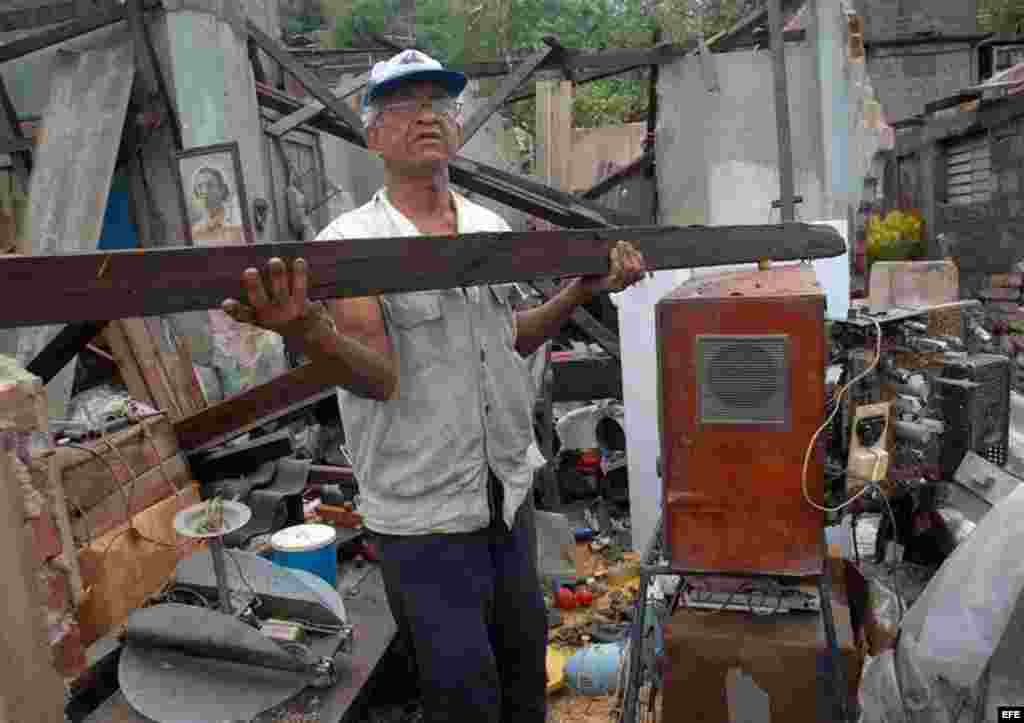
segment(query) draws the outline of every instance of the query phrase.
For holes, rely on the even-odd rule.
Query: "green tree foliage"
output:
[[[665,40],[683,41],[699,31],[708,36],[729,27],[756,4],[757,0],[415,0],[416,45],[446,64],[457,66],[473,62],[504,58],[513,51],[540,46],[545,35],[555,34],[566,47],[594,50],[651,46],[656,28],[661,28]],[[642,120],[648,107],[648,84],[642,72],[631,77],[611,78],[579,86],[574,97],[574,121],[579,128]],[[390,20],[398,15],[403,0],[325,0],[326,11],[335,16],[335,47],[350,47],[362,44],[367,31],[386,34]],[[508,112],[515,123],[532,133],[536,119],[533,100],[516,103]]]
[[[978,16],[979,28],[985,32],[1024,33],[1024,0],[979,0],[978,9]]]

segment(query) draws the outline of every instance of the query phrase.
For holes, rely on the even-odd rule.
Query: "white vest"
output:
[[[489,466],[504,486],[503,518],[510,529],[519,506],[532,488],[533,468],[527,454],[534,442],[533,419],[535,389],[527,361],[515,349],[515,320],[509,297],[510,285],[382,295],[385,324],[399,365],[398,398],[383,402],[363,398],[339,389],[342,418],[362,501],[360,511],[369,529],[384,534],[402,535],[469,532],[485,528],[490,522],[487,482]],[[367,205],[339,217],[318,235],[318,239],[364,238],[420,235],[416,227],[387,200],[386,189],[381,189]],[[459,233],[509,231],[507,224],[496,214],[454,193]]]

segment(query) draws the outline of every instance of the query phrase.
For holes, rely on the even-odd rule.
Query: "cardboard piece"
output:
[[[951,260],[934,261],[879,261],[872,265],[869,282],[869,308],[872,313],[879,313],[895,307],[906,308],[917,308],[944,304],[958,301],[960,292],[958,269]]]
[[[692,722],[722,723],[726,721],[770,721],[774,723],[809,723],[834,719],[831,708],[834,689],[829,667],[829,654],[821,616],[814,613],[760,616],[728,611],[712,613],[682,609],[665,626],[665,639],[668,667],[666,674],[664,709],[666,721],[681,716]],[[833,601],[841,657],[844,662],[850,700],[856,700],[862,658],[853,638],[849,611],[846,605]],[[764,718],[765,696],[771,717]],[[737,676],[744,679],[745,685],[740,685]]]
[[[173,526],[174,517],[179,511],[199,502],[198,485],[193,484],[179,495],[169,497],[135,515],[133,525],[142,536],[132,533],[126,524],[119,525],[80,550],[79,557],[86,589],[85,597],[78,611],[84,645],[90,644],[124,622],[129,613],[141,605],[149,595],[156,593],[173,573],[179,560],[201,547],[196,541],[178,537]]]

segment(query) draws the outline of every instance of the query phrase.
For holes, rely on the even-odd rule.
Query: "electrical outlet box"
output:
[[[891,402],[861,405],[856,408],[852,425],[848,461],[848,488],[860,488],[867,484],[876,483],[885,479],[888,472],[889,464],[888,444],[891,409]]]

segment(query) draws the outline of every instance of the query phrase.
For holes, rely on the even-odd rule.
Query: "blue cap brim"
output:
[[[427,69],[418,69],[411,66],[407,72],[392,77],[370,88],[365,96],[365,102],[370,102],[393,91],[402,85],[414,81],[428,81],[437,83],[446,89],[451,96],[455,97],[462,93],[468,82],[467,77],[461,72],[449,70]]]

